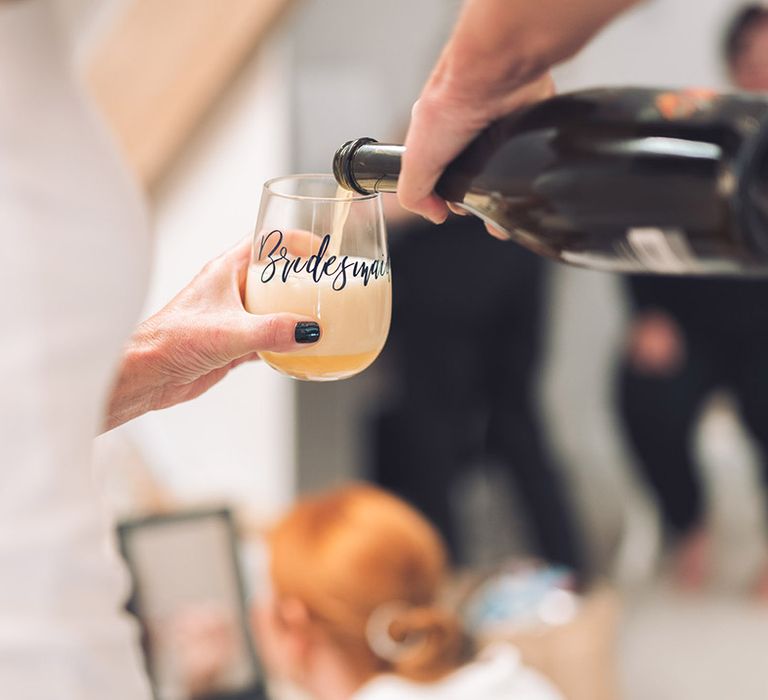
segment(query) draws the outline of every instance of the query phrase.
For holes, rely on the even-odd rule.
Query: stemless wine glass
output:
[[[380,195],[360,195],[338,188],[332,175],[289,175],[265,182],[254,238],[246,288],[245,303],[248,312],[259,314],[289,312],[315,318],[320,323],[322,334],[318,342],[296,351],[283,353],[263,352],[260,357],[274,369],[297,379],[320,381],[338,380],[355,375],[370,365],[382,350],[389,330],[391,314],[391,275]]]

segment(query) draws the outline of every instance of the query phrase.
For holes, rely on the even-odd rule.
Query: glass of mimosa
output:
[[[318,342],[300,350],[284,353],[262,352],[260,357],[273,368],[298,380],[329,381],[350,377],[366,369],[382,351],[389,330],[391,314],[391,275],[380,195],[360,195],[338,188],[332,175],[297,175],[273,179],[265,183],[254,237],[245,295],[245,309],[254,314],[288,312],[315,318],[321,326],[321,337]]]

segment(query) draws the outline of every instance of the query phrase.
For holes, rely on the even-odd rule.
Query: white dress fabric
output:
[[[564,700],[561,694],[539,674],[523,665],[518,651],[510,645],[498,644],[485,650],[477,660],[463,667],[436,683],[415,683],[393,675],[382,675],[367,684],[354,696],[353,700]]]
[[[121,610],[128,590],[126,575],[111,542],[111,526],[101,507],[90,466],[92,439],[98,430],[121,348],[137,319],[147,279],[148,244],[147,223],[141,197],[121,165],[100,123],[94,118],[75,79],[67,47],[63,44],[48,0],[0,1],[0,382],[0,697],[10,700],[137,700],[150,697],[138,653],[136,628]]]

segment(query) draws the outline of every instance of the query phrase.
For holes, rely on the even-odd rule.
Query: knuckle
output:
[[[222,254],[208,261],[203,267],[201,271],[202,274],[208,276],[217,276],[227,269],[227,265],[226,254]]]
[[[412,118],[417,120],[424,119],[431,119],[441,114],[449,100],[446,100],[446,94],[444,91],[432,90],[427,90],[414,104],[412,110]]]
[[[209,261],[205,263],[201,269],[199,276],[204,278],[214,276],[217,270],[216,259]]]
[[[208,328],[205,336],[208,350],[212,352],[216,352],[226,347],[230,340],[230,333],[229,328],[223,327],[219,325],[213,325]]]
[[[398,192],[400,204],[405,208],[412,211],[416,209],[421,201],[419,197],[414,194],[413,190],[409,187],[404,187]]]
[[[264,348],[274,348],[286,345],[288,336],[287,329],[288,325],[285,320],[278,316],[273,315],[271,316],[266,316],[262,319],[261,328],[261,343]]]

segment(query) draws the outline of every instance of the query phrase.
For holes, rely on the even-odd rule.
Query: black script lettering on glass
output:
[[[317,284],[325,277],[332,278],[332,289],[336,291],[344,290],[350,278],[361,278],[363,285],[367,286],[371,279],[378,279],[390,275],[390,258],[383,259],[367,260],[331,255],[326,258],[330,242],[330,235],[326,234],[322,239],[318,252],[305,258],[298,256],[291,258],[287,247],[283,245],[284,235],[282,231],[276,229],[263,236],[259,246],[258,262],[265,262],[261,275],[261,282],[268,283],[278,274],[284,283],[294,274],[306,273]]]

